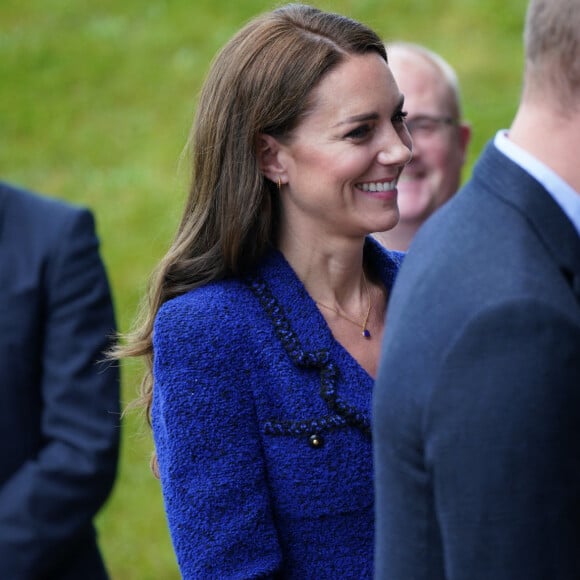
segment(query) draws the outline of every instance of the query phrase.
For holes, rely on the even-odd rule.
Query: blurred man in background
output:
[[[416,232],[426,219],[458,190],[471,134],[470,126],[462,121],[462,115],[459,86],[456,73],[442,57],[419,45],[401,42],[387,45],[389,64],[398,85],[405,98],[404,108],[408,112],[407,125],[413,139],[413,157],[398,182],[398,201],[400,220],[396,227],[386,232],[377,233],[375,237],[390,249],[406,251]]]

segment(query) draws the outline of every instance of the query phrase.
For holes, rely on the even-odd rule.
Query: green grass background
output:
[[[0,7],[0,178],[49,195],[90,206],[96,214],[103,255],[110,275],[121,330],[128,331],[152,268],[165,251],[180,214],[187,184],[188,162],[180,160],[194,112],[196,96],[214,52],[249,18],[276,5],[266,0],[21,0],[2,0]],[[527,0],[319,0],[311,4],[349,15],[370,25],[387,40],[401,39],[421,42],[441,53],[457,68],[463,90],[465,114],[474,131],[465,178],[482,146],[499,128],[508,126],[519,98],[522,61],[521,35]],[[179,579],[164,517],[158,482],[150,474],[148,463],[152,447],[149,431],[142,418],[134,413],[125,417],[119,476],[112,497],[98,517],[100,542],[114,580]],[[123,397],[126,402],[135,396],[140,365],[132,363],[123,366]]]

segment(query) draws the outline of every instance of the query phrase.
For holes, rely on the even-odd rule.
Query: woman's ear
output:
[[[264,133],[258,135],[257,149],[257,155],[258,165],[263,175],[274,183],[278,183],[281,177],[284,172],[284,168],[280,158],[281,147],[279,141],[274,137]]]

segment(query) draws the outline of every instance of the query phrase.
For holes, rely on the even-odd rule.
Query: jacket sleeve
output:
[[[437,376],[425,423],[425,460],[433,482],[436,511],[444,548],[446,578],[463,578],[467,569],[471,580],[506,580],[515,578],[564,580],[580,577],[580,325],[578,312],[558,310],[539,301],[523,300],[505,304],[482,313],[467,325],[444,359],[441,373]]]
[[[262,446],[252,393],[252,364],[255,364],[248,341],[220,316],[219,299],[185,307],[180,300],[169,302],[158,312],[154,337],[154,398],[152,410],[152,423],[167,518],[179,566],[184,579],[218,578],[222,579],[273,578],[280,565],[281,554],[272,517]]]
[[[117,367],[98,364],[116,326],[108,282],[99,254],[92,214],[87,210],[74,210],[63,226],[55,247],[51,249],[45,273],[44,310],[42,349],[40,366],[41,435],[44,442],[37,456],[24,464],[0,489],[0,559],[3,577],[10,578],[38,577],[72,549],[80,532],[85,533],[93,518],[108,496],[115,478],[119,438],[119,376]]]

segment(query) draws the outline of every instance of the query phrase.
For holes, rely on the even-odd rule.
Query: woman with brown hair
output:
[[[143,384],[143,399],[150,415],[168,521],[181,572],[185,578],[363,578],[372,576],[373,532],[373,482],[369,414],[388,296],[402,256],[382,248],[368,234],[393,228],[398,219],[396,183],[411,154],[410,138],[404,122],[403,99],[390,72],[382,40],[367,27],[348,18],[302,5],[288,5],[256,18],[235,35],[216,57],[202,91],[192,134],[193,170],[191,189],[179,230],[153,281],[145,320],[123,351],[124,356],[145,356],[150,368]]]

